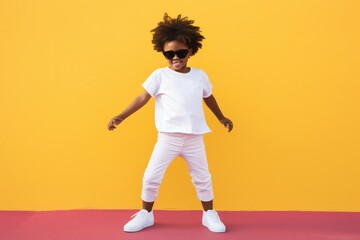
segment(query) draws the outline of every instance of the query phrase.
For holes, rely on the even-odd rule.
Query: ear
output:
[[[189,57],[193,55],[193,50],[191,49],[189,49]]]

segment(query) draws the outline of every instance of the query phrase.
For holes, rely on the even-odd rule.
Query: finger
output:
[[[226,124],[226,128],[228,129],[228,132],[232,131],[233,127],[233,124],[231,122]]]
[[[108,125],[108,129],[111,131],[115,129],[116,128],[113,124],[113,123],[110,122]]]

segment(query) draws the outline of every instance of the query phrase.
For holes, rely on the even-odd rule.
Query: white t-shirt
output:
[[[199,69],[193,68],[187,73],[179,73],[167,67],[155,70],[146,80],[142,85],[149,94],[155,98],[155,123],[156,127],[159,132],[196,134],[203,134],[211,131],[206,122],[203,107],[203,98],[209,97],[212,93],[212,86],[205,72]]]

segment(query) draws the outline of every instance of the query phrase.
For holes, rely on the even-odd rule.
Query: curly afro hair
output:
[[[206,38],[200,34],[200,27],[193,25],[194,21],[190,20],[186,17],[181,18],[181,15],[178,15],[177,18],[172,18],[165,12],[162,22],[159,22],[157,27],[152,30],[153,36],[152,42],[154,45],[154,50],[162,53],[164,45],[167,42],[176,40],[183,43],[188,46],[188,48],[192,49],[192,56],[202,47],[201,41]]]

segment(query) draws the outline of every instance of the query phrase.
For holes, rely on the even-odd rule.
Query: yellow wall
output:
[[[150,30],[161,20],[164,11],[175,17],[179,13],[194,19],[200,25],[206,38],[203,47],[196,56],[190,59],[190,66],[202,68],[209,74],[214,86],[214,93],[223,111],[236,124],[233,133],[228,134],[207,109],[206,115],[213,132],[206,136],[207,151],[214,182],[216,208],[220,210],[289,210],[360,211],[360,111],[360,2],[355,0],[253,1],[226,1],[184,0],[176,2],[155,0],[151,1],[102,1],[74,0],[58,1],[2,0],[0,4],[0,131],[0,209],[32,210],[93,208],[98,209],[123,209],[140,207],[141,178],[156,139],[153,117],[153,100],[139,112],[132,116],[114,132],[107,131],[106,126],[109,119],[125,107],[142,91],[141,84],[155,68],[167,65],[161,54],[152,50]],[[200,208],[184,162],[177,158],[166,173],[157,204],[156,209],[196,209]]]

